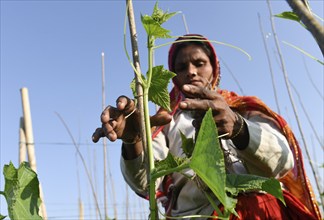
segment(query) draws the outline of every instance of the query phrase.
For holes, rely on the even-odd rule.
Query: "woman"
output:
[[[241,219],[313,219],[320,218],[319,210],[313,199],[313,195],[302,166],[302,160],[298,158],[297,165],[294,157],[297,153],[301,157],[298,146],[290,130],[286,125],[283,119],[255,97],[240,97],[231,92],[221,90],[217,87],[220,79],[220,69],[218,60],[214,49],[207,39],[199,35],[185,35],[177,40],[171,47],[169,53],[169,69],[177,74],[173,81],[175,86],[170,94],[172,111],[169,115],[163,108],[151,120],[152,125],[159,126],[153,136],[154,156],[156,160],[163,160],[170,151],[174,156],[183,157],[182,145],[180,131],[187,137],[196,137],[204,112],[211,108],[213,113],[213,117],[219,133],[222,137],[220,141],[225,157],[226,169],[228,173],[251,174],[268,177],[274,177],[281,180],[287,189],[284,194],[287,205],[286,207],[270,195],[259,192],[250,193],[239,196],[236,210]],[[93,136],[95,142],[105,136],[112,141],[123,139],[122,150],[121,167],[125,180],[136,193],[144,197],[148,196],[147,169],[144,159],[143,148],[139,132],[138,113],[135,109],[134,102],[125,96],[117,98],[117,108],[109,107],[101,115],[102,127],[97,129]],[[157,182],[157,193],[166,209],[166,214],[172,216],[184,216],[196,214],[208,216],[217,214],[194,179],[192,180],[186,177],[195,175],[192,170],[187,170],[185,175],[174,173]],[[297,194],[297,200],[291,193]],[[219,204],[218,199],[214,198],[215,202]]]

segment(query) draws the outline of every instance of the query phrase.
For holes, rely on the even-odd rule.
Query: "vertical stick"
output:
[[[107,139],[103,138],[103,151],[104,169],[104,208],[104,214],[106,220],[108,218],[107,209],[107,145],[106,140]],[[102,109],[106,108],[105,107],[105,73],[104,56],[104,52],[102,52],[101,55],[102,73]]]
[[[149,124],[150,119],[148,114],[149,110],[148,103],[148,99],[147,94],[149,93],[144,94],[143,88],[140,82],[137,74],[135,74],[136,86],[137,102],[137,107],[140,113],[141,131],[143,146],[146,155],[145,160],[148,160],[150,169],[150,174],[154,168],[153,155],[152,149],[149,147],[151,140],[151,131],[149,126],[146,127],[146,124]],[[132,46],[133,62],[137,72],[141,73],[140,67],[139,56],[137,41],[137,35],[133,7],[132,0],[126,0],[129,25],[130,31],[130,35]],[[150,201],[149,199],[150,207],[151,219],[159,219],[158,213],[156,208],[155,191],[155,181],[149,176],[149,185]],[[151,79],[148,79],[149,84]],[[151,57],[151,54],[148,55]],[[151,52],[152,50],[148,51]],[[148,64],[151,65],[152,63]]]
[[[79,220],[84,220],[84,211],[82,201],[79,197]]]
[[[182,14],[183,21],[185,28],[187,34],[189,34],[189,30],[187,24],[186,19],[184,14]]]
[[[20,164],[25,161],[26,161],[26,155],[27,151],[26,146],[26,139],[24,129],[24,120],[22,116],[20,119],[19,136],[19,164]]]
[[[117,215],[116,198],[115,194],[114,183],[110,167],[109,158],[109,152],[107,149],[107,141],[104,137],[103,139],[104,157],[104,195],[105,215],[105,219],[108,219],[108,215],[107,210],[108,210],[107,205],[107,172],[108,172],[110,180],[112,193],[113,199],[114,215],[114,219],[117,219]],[[102,57],[102,109],[104,110],[106,106],[105,101],[105,70],[104,57],[104,53],[103,51],[101,55]],[[107,159],[108,157],[108,161]]]
[[[37,174],[36,159],[36,158],[34,146],[34,142],[32,126],[31,114],[29,101],[28,90],[27,88],[23,88],[19,91],[21,91],[22,101],[23,112],[24,124],[26,141],[27,149],[28,159],[31,169],[35,171]],[[39,184],[40,199],[42,200],[41,206],[40,207],[40,211],[41,215],[43,218],[45,220],[47,219],[46,208],[45,206],[41,184]]]
[[[137,40],[137,34],[133,7],[132,0],[126,0],[128,17],[130,33],[131,42],[132,48],[133,62],[137,72],[141,73],[140,63],[139,58],[139,54]],[[146,139],[145,123],[144,116],[144,112],[143,89],[136,74],[134,74],[135,76],[136,83],[137,103],[137,108],[138,108],[140,112],[141,130],[142,141],[143,143],[144,149],[145,151],[147,146]]]

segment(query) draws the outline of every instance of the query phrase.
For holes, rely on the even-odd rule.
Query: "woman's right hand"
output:
[[[102,126],[96,129],[92,137],[93,142],[98,142],[101,137],[107,137],[111,141],[116,141],[117,139],[121,139],[127,143],[133,143],[140,139],[140,112],[136,109],[134,100],[132,100],[125,96],[120,96],[116,101],[116,107],[109,106],[102,112],[101,116],[101,120]],[[172,116],[165,110],[161,109],[158,113],[150,117],[151,127],[156,126],[162,126],[168,124],[172,120]]]
[[[140,121],[139,113],[135,107],[134,101],[125,96],[120,96],[116,101],[116,107],[109,106],[105,108],[101,115],[101,120],[102,126],[96,129],[92,137],[93,142],[97,142],[102,137],[107,137],[111,141],[115,141],[118,139],[122,139],[123,141],[131,143],[135,141],[140,138]]]

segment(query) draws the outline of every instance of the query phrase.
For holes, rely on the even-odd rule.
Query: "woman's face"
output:
[[[181,88],[185,84],[191,84],[196,86],[205,87],[209,86],[213,78],[213,68],[211,64],[208,56],[202,48],[201,46],[194,44],[190,44],[182,48],[181,48],[175,58],[174,69],[176,74],[175,81],[177,85]]]

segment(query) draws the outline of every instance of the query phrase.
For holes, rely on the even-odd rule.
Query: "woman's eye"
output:
[[[200,67],[204,65],[204,62],[197,62],[196,65],[198,67]]]
[[[175,68],[176,73],[177,72],[181,72],[181,71],[185,70],[186,66],[184,65],[177,65]]]

